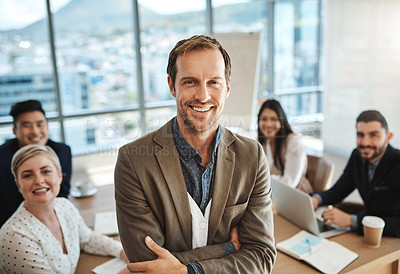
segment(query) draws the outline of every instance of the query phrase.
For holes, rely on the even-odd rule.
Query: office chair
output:
[[[307,167],[306,177],[310,183],[313,188],[314,192],[318,192],[326,190],[331,186],[333,176],[334,172],[334,164],[326,159],[316,156],[311,155],[307,155],[308,166]]]

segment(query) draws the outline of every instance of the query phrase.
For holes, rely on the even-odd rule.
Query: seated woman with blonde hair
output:
[[[269,164],[272,178],[276,178],[294,188],[297,188],[307,193],[313,193],[312,186],[305,176],[307,169],[307,156],[301,140],[299,136],[295,135],[289,124],[285,113],[279,102],[275,100],[268,100],[263,103],[260,109],[258,116],[258,141],[263,145]]]
[[[85,252],[99,255],[120,257],[128,261],[120,243],[106,236],[95,233],[86,226],[79,212],[67,198],[56,198],[59,192],[62,179],[61,167],[58,157],[50,147],[41,145],[27,145],[17,151],[12,160],[12,171],[16,184],[24,199],[17,210],[0,229],[0,273],[74,273],[77,265],[81,250]]]

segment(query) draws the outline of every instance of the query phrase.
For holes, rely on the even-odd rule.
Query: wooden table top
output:
[[[373,270],[380,270],[382,266],[400,259],[400,238],[383,237],[379,248],[371,248],[366,246],[363,242],[363,237],[351,232],[347,233],[329,238],[329,240],[335,241],[353,251],[357,253],[359,257],[345,268],[341,273],[377,273]],[[113,185],[106,185],[98,187],[97,193],[91,197],[83,198],[76,198],[70,197],[71,201],[78,207],[85,221],[89,226],[93,227],[95,213],[105,211],[115,210],[114,190]],[[283,253],[278,251],[277,260],[272,273],[318,273],[318,271],[306,263],[297,260]],[[289,238],[301,230],[301,229],[279,215],[274,214],[275,239],[276,243],[285,240]],[[96,256],[82,253],[80,257],[76,273],[89,273],[92,268],[110,259],[111,257]]]

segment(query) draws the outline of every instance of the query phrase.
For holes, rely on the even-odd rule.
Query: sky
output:
[[[204,0],[145,0],[138,0],[139,4],[144,6],[158,13],[163,14],[171,14],[178,13],[186,11],[190,11],[203,10],[206,8],[206,1]],[[213,6],[219,6],[228,3],[235,3],[248,2],[248,0],[212,0]]]
[[[34,0],[0,0],[0,31],[3,30],[18,29],[26,26],[44,17],[46,13],[46,1]],[[53,13],[65,5],[72,0],[51,0],[50,3]]]
[[[24,27],[36,21],[41,19],[45,16],[46,12],[45,0],[0,0],[0,31],[4,30],[17,29]],[[160,14],[172,14],[192,10],[204,10],[206,6],[206,0],[200,0],[139,0],[139,4],[144,6]],[[51,0],[50,2],[53,13],[68,3],[72,0]],[[213,0],[213,6],[219,6],[228,3],[248,2],[245,0]]]

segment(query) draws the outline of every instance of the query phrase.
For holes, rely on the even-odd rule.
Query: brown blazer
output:
[[[210,216],[207,246],[192,250],[192,226],[190,209],[186,187],[177,150],[172,133],[172,120],[156,131],[148,134],[120,148],[115,170],[115,187],[116,209],[121,240],[127,255],[131,262],[156,259],[156,255],[145,246],[144,239],[147,235],[172,253],[184,264],[191,262],[199,262],[206,273],[270,273],[277,257],[274,242],[273,219],[270,195],[271,191],[268,164],[262,148],[257,141],[234,134],[226,129],[222,128],[222,134],[217,153],[216,171]],[[239,240],[242,245],[241,250],[225,257],[220,244],[230,240],[229,233],[234,226],[239,226]]]

